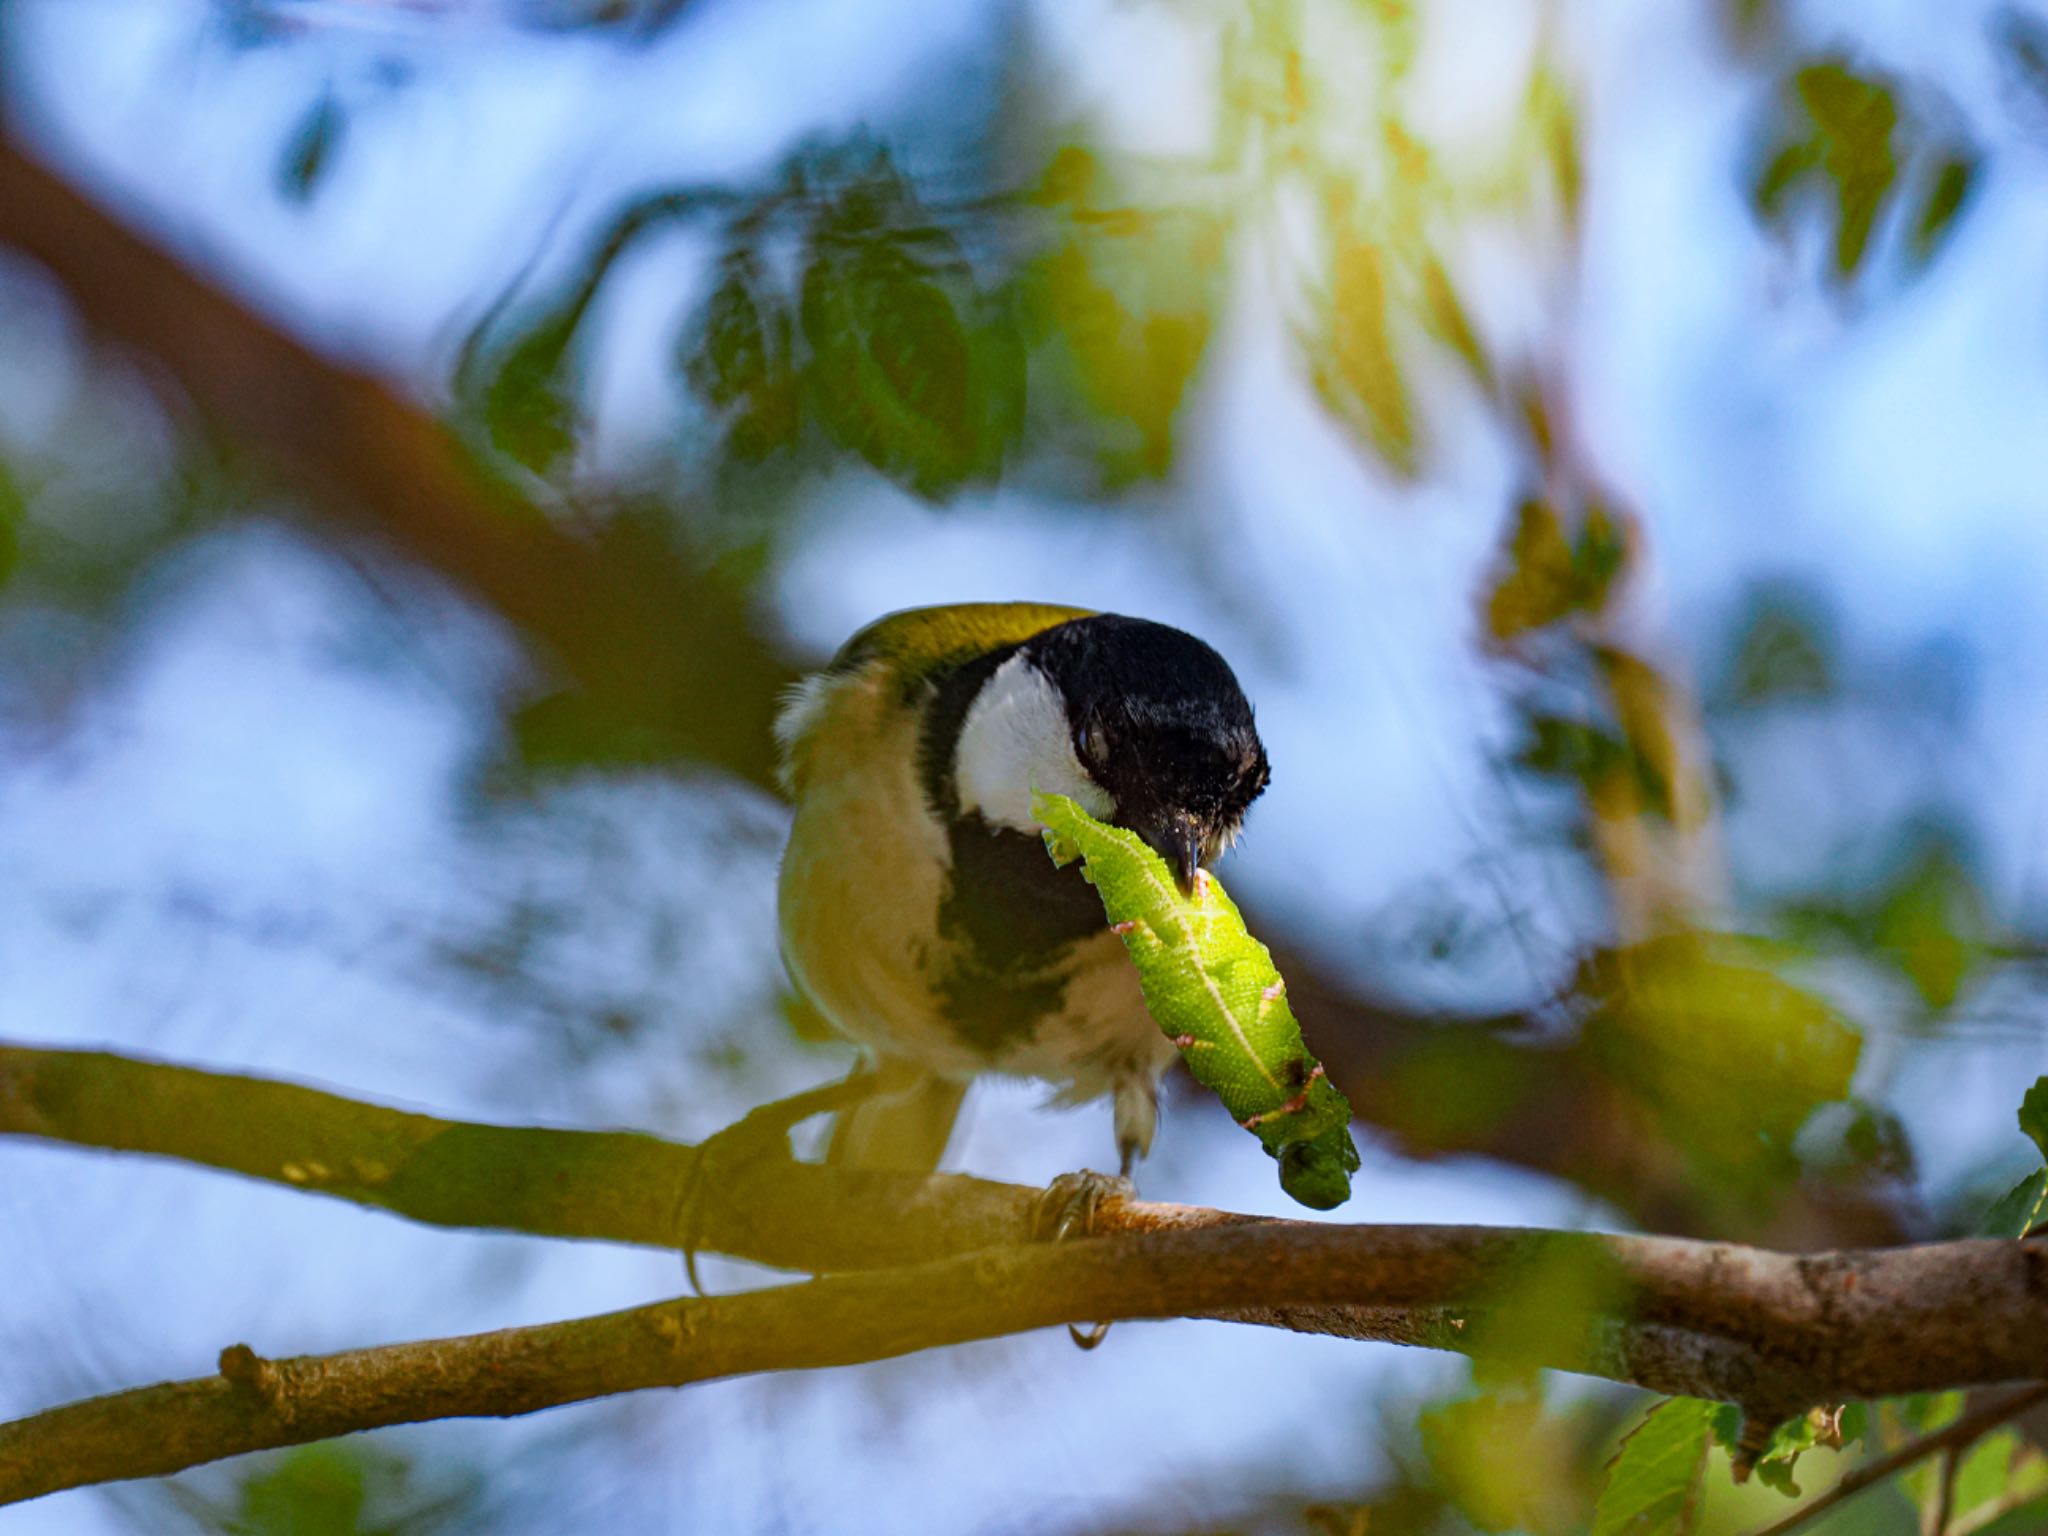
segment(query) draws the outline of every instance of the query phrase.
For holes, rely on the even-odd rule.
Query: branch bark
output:
[[[1095,1225],[1101,1240],[1051,1247],[1030,1242],[1041,1192],[961,1177],[903,1178],[764,1159],[717,1170],[704,1209],[705,1246],[788,1268],[855,1271],[746,1296],[680,1301],[545,1327],[270,1363],[231,1349],[222,1374],[78,1403],[0,1428],[0,1497],[24,1498],[90,1481],[159,1474],[223,1456],[423,1418],[513,1414],[609,1394],[746,1372],[846,1364],[1066,1322],[1195,1315],[1515,1359],[1743,1405],[1752,1416],[1775,1421],[1823,1401],[2048,1377],[2048,1241],[1976,1241],[1802,1255],[1681,1239],[1477,1228],[1341,1226],[1255,1219],[1220,1211],[1136,1201],[1109,1201]],[[177,1158],[379,1207],[426,1222],[667,1245],[675,1196],[698,1151],[643,1135],[486,1127],[385,1109],[300,1087],[79,1052],[0,1048],[0,1132]]]

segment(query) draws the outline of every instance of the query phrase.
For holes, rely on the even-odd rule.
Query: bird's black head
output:
[[[1177,870],[1184,885],[1235,841],[1246,811],[1270,781],[1269,764],[1248,703],[1230,667],[1212,647],[1182,631],[1149,621],[1105,614],[1068,621],[1033,637],[1020,653],[1052,682],[1063,701],[1074,753],[1084,771],[1114,802],[1114,822],[1137,832]]]

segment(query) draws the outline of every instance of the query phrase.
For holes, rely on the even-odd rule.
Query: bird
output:
[[[1066,794],[1096,817],[1139,833],[1187,887],[1234,843],[1271,773],[1249,702],[1227,661],[1198,637],[1151,620],[1035,602],[953,604],[894,612],[857,631],[826,667],[793,687],[776,723],[783,782],[796,807],[777,882],[781,954],[799,997],[866,1054],[860,1096],[837,1113],[826,1161],[855,1168],[929,1173],[940,1163],[968,1084],[988,1072],[1047,1082],[1059,1104],[1110,1098],[1121,1177],[1152,1147],[1160,1083],[1178,1052],[1147,1013],[1137,974],[1078,864],[1055,867],[1031,810],[1034,791]]]

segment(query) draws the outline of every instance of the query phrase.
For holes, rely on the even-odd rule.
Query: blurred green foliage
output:
[[[1594,1008],[1585,1025],[1585,1039],[1606,1067],[1693,1166],[1699,1181],[1735,1206],[1768,1204],[1801,1167],[1793,1143],[1817,1107],[1846,1098],[1861,1046],[1859,1033],[1821,996],[1782,977],[1775,947],[1733,935],[1681,932],[1597,956],[1587,963],[1574,990]]]
[[[1822,701],[1834,695],[1840,685],[1838,647],[1833,618],[1822,596],[1807,585],[1770,580],[1755,585],[1744,597],[1743,608],[1734,621],[1734,646],[1711,697],[1719,709],[1756,709],[1782,703],[1797,705]]]
[[[381,1441],[357,1438],[312,1444],[251,1459],[223,1492],[214,1492],[205,1475],[162,1486],[163,1497],[148,1504],[150,1529],[166,1529],[175,1511],[198,1528],[222,1536],[440,1536],[484,1527],[484,1484],[475,1471],[448,1459],[420,1460]]]
[[[332,164],[347,133],[347,113],[336,94],[332,90],[324,91],[304,113],[280,155],[277,182],[280,193],[290,201],[308,202]]]
[[[2048,1166],[2032,1170],[1993,1205],[1980,1227],[1985,1235],[2004,1238],[2021,1238],[2048,1217]],[[2024,1097],[2018,1115],[2019,1128],[2048,1159],[2048,1077],[2041,1077]]]
[[[1898,205],[1906,206],[1904,248],[1908,268],[1924,267],[1942,246],[1967,202],[1978,172],[1979,151],[1953,129],[1938,127],[1934,115],[1907,109],[1905,86],[1893,76],[1863,67],[1842,54],[1802,61],[1790,71],[1762,130],[1764,149],[1749,194],[1759,218],[1770,227],[1788,229],[1807,193],[1817,193],[1825,201],[1831,232],[1830,278],[1845,287],[1863,271],[1882,220]],[[1944,122],[1959,116],[1951,110],[1939,114]]]
[[[1778,930],[1790,941],[1854,955],[1887,969],[1908,983],[1924,1008],[1935,1017],[1954,1007],[1995,960],[2002,940],[1976,872],[1976,862],[1954,829],[1936,821],[1911,821],[1899,831],[1887,858],[1872,873],[1835,893],[1784,902],[1776,914]]]

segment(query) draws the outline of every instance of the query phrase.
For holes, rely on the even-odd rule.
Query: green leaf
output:
[[[331,165],[347,125],[346,113],[332,92],[324,91],[304,115],[288,141],[278,166],[278,184],[283,195],[298,203],[309,200],[318,182]]]
[[[2048,1074],[2038,1078],[2024,1096],[2017,1116],[2020,1128],[2036,1145],[2048,1158]]]
[[[21,561],[21,527],[26,515],[26,498],[4,459],[0,459],[0,588],[10,580]]]
[[[879,471],[926,498],[942,499],[972,480],[994,477],[1022,428],[1023,354],[1010,313],[978,289],[971,269],[949,234],[934,227],[885,167],[846,191],[814,232],[801,283],[800,318],[812,358],[805,379],[810,410],[832,439]]]
[[[2025,1177],[1996,1202],[1985,1215],[1982,1228],[1985,1236],[2018,1239],[2044,1219],[2044,1204],[2048,1204],[2048,1169],[2037,1169]]]
[[[534,473],[546,473],[575,449],[580,421],[571,390],[569,351],[583,312],[579,305],[545,313],[506,351],[488,385],[481,401],[484,425],[494,447]]]
[[[1549,501],[1531,496],[1518,504],[1515,520],[1489,578],[1484,614],[1489,642],[1504,650],[1525,634],[1542,629],[1578,613],[1596,613],[1603,610],[1616,579],[1627,567],[1631,543],[1625,522],[1597,502],[1587,507],[1578,518],[1576,531],[1568,537],[1564,519]]]
[[[1802,1491],[1793,1476],[1799,1455],[1820,1446],[1838,1451],[1864,1437],[1870,1417],[1863,1403],[1852,1403],[1832,1408],[1817,1407],[1802,1416],[1777,1424],[1752,1467],[1759,1483],[1791,1498],[1800,1497]],[[1715,1441],[1733,1456],[1737,1451],[1745,1420],[1741,1408],[1725,1404],[1713,1407],[1711,1423]]]
[[[1468,311],[1440,259],[1432,252],[1422,268],[1424,319],[1432,333],[1462,360],[1482,390],[1491,390],[1493,383],[1493,371]]]
[[[1872,938],[1875,948],[1900,969],[1930,1009],[1943,1010],[1953,1004],[1982,961],[1990,920],[1982,893],[1961,854],[1947,841],[1932,841],[1920,850],[1894,880],[1874,915]]]
[[[1714,1404],[1691,1398],[1671,1398],[1653,1406],[1642,1421],[1628,1433],[1610,1464],[1594,1510],[1591,1536],[1687,1536],[1694,1530]]]
[[[2013,1426],[1993,1430],[1966,1450],[1957,1469],[1952,1491],[1951,1531],[1974,1530],[1979,1523],[1971,1517],[1987,1507],[2015,1502],[2048,1491],[2048,1459]]]
[[[1799,139],[1779,145],[1758,173],[1751,188],[1751,201],[1759,216],[1768,221],[1775,221],[1783,215],[1791,190],[1817,165],[1818,155],[1810,139]]]
[[[1747,596],[1734,651],[1718,691],[1727,706],[1750,709],[1786,702],[1804,703],[1831,697],[1838,687],[1837,644],[1834,621],[1819,593],[1790,582],[1760,582]]]
[[[1950,233],[1975,184],[1979,163],[1976,155],[1964,150],[1949,152],[1939,157],[1926,181],[1922,202],[1909,236],[1909,254],[1915,265],[1925,265],[1935,255]]]
[[[1032,813],[1044,826],[1048,853],[1061,866],[1081,857],[1110,921],[1137,967],[1148,1011],[1178,1047],[1195,1078],[1219,1097],[1239,1125],[1253,1132],[1280,1166],[1281,1188],[1302,1204],[1325,1210],[1349,1198],[1349,1177],[1361,1164],[1350,1133],[1351,1107],[1307,1049],[1268,949],[1249,934],[1235,905],[1214,875],[1199,871],[1192,890],[1183,894],[1164,860],[1133,831],[1099,822],[1068,797],[1040,793],[1033,796]]]
[[[1420,469],[1415,409],[1393,336],[1388,244],[1360,232],[1348,210],[1330,214],[1331,235],[1326,294],[1318,324],[1299,332],[1315,386],[1330,412],[1367,442],[1391,470],[1410,478]]]
[[[1486,1534],[1558,1530],[1561,1512],[1577,1502],[1571,1436],[1560,1418],[1546,1414],[1540,1397],[1532,1392],[1482,1392],[1433,1407],[1418,1417],[1419,1439],[1438,1488],[1472,1527]]]
[[[1109,488],[1163,476],[1173,467],[1179,417],[1212,335],[1228,268],[1228,223],[1216,214],[1168,202],[1165,192],[1142,203],[1118,186],[1100,158],[1084,147],[1068,145],[1055,156],[1033,197],[1063,234],[1019,275],[1017,291],[1028,338],[1041,350],[1046,397],[1078,428]]]
[[[792,360],[792,321],[786,306],[769,290],[752,251],[742,246],[729,250],[722,263],[720,280],[685,332],[682,362],[684,374],[699,396],[725,416],[727,448],[743,459],[757,459],[795,442],[801,426],[801,391]]]
[[[1838,59],[1802,68],[1795,77],[1795,90],[1815,125],[1820,167],[1831,183],[1837,206],[1835,266],[1838,277],[1847,281],[1860,266],[1880,215],[1895,186],[1900,168],[1895,140],[1900,111],[1889,81],[1859,75]]]
[[[1585,1041],[1617,1082],[1625,1086],[1673,1144],[1731,1195],[1767,1201],[1798,1169],[1792,1142],[1815,1108],[1846,1096],[1860,1049],[1860,1037],[1825,999],[1778,976],[1770,947],[1734,934],[1677,933],[1594,957],[1578,982],[1583,995],[1599,1005],[1585,1025]]]

